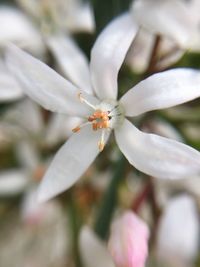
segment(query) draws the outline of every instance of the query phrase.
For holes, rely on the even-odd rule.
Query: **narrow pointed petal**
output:
[[[132,19],[128,13],[125,13],[112,21],[105,29],[100,35],[95,43],[91,53],[91,66],[90,64],[92,80],[95,92],[100,99],[117,99],[117,79],[119,70],[123,62],[130,45],[134,38],[137,32],[137,27]]]
[[[113,267],[115,266],[106,248],[106,244],[103,243],[88,226],[84,226],[81,230],[80,234],[79,245],[80,254],[85,267],[86,266],[89,267],[93,267],[94,265],[94,258],[95,260],[95,267]]]
[[[53,36],[48,36],[46,39],[48,46],[55,57],[62,71],[66,76],[70,80],[77,86],[82,89],[86,92],[91,94],[92,90],[90,80],[90,74],[89,69],[88,62],[86,57],[70,36],[58,34]]]
[[[194,174],[200,173],[200,153],[196,150],[186,145],[176,141],[163,137],[157,135],[144,133],[139,130],[134,126],[126,119],[123,124],[120,128],[115,131],[116,140],[120,149],[124,154],[128,160],[134,167],[147,174],[158,178],[169,179],[175,179],[182,178],[190,176]]]
[[[132,6],[132,10],[133,16],[139,25],[156,34],[159,34],[167,37],[173,40],[183,47],[186,47],[190,40],[191,35],[193,22],[186,3],[184,1],[170,0],[165,1],[149,0],[136,0]]]
[[[101,135],[101,131],[94,132],[91,128],[91,126],[86,127],[82,128],[79,133],[74,133],[64,145],[60,149],[57,153],[45,175],[40,186],[39,191],[39,201],[44,201],[49,199],[64,191],[73,185],[87,169],[99,153],[98,144],[100,140]]]
[[[181,104],[192,100],[196,98],[200,97],[200,71],[191,69],[183,68],[179,68],[155,74],[142,81],[135,86],[131,89],[122,97],[120,101],[124,107],[126,116],[136,116],[149,111],[160,109],[167,108]]]
[[[7,50],[7,64],[10,70],[13,74],[19,81],[23,87],[24,93],[26,94],[45,108],[52,111],[56,111],[60,113],[65,113],[71,115],[83,116],[88,115],[92,109],[80,102],[78,95],[80,91],[68,81],[66,80],[46,65],[40,61],[31,56],[20,49],[13,45],[10,45]],[[94,97],[90,96],[83,92],[83,96],[88,98],[92,101],[97,101]]]

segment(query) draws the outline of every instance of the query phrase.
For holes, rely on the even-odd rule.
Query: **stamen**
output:
[[[91,125],[93,123],[91,122],[87,122],[83,123],[72,129],[73,132],[75,133],[80,131],[81,129],[82,128],[87,125]]]
[[[105,146],[105,140],[104,142],[105,136],[105,130],[102,130],[101,138],[99,142],[98,143],[98,147],[101,153],[101,150],[102,152]]]
[[[93,109],[96,110],[96,107],[89,102],[84,98],[83,97],[81,92],[79,92],[78,95],[79,100],[83,103],[87,104],[89,106]]]

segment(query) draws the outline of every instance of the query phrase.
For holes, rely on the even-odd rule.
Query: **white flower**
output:
[[[191,37],[193,33],[197,30],[195,23],[194,25],[194,20],[191,15],[191,3],[187,3],[186,1],[172,0],[137,0],[133,2],[132,9],[133,15],[138,24],[152,33],[162,35],[167,37],[173,40],[182,47],[188,47],[188,44],[191,43]]]
[[[39,1],[25,0],[18,0],[21,5],[33,16],[42,27],[40,28],[42,36],[46,45],[51,52],[55,59],[61,72],[76,85],[84,89],[87,87],[87,79],[89,79],[89,73],[87,69],[87,65],[88,63],[86,57],[79,48],[71,36],[72,33],[77,32],[94,32],[95,28],[94,15],[91,6],[87,3],[85,3],[81,0],[43,0]]]
[[[200,153],[192,148],[178,142],[152,134],[146,134],[137,129],[125,116],[132,117],[160,108],[166,108],[192,100],[200,96],[200,72],[192,69],[176,69],[153,75],[130,89],[121,99],[117,102],[117,76],[128,49],[137,31],[129,14],[124,14],[112,22],[101,34],[94,45],[91,55],[90,71],[92,83],[86,78],[88,84],[87,92],[79,89],[63,78],[41,62],[15,47],[9,47],[7,54],[7,62],[10,69],[23,86],[25,93],[40,104],[46,109],[84,118],[85,123],[76,127],[73,134],[56,155],[42,182],[39,193],[40,200],[46,200],[65,190],[74,184],[86,170],[103,148],[112,130],[114,130],[116,140],[119,147],[131,164],[141,171],[155,177],[175,179],[187,176],[200,171]]]
[[[30,266],[28,267],[39,266],[45,267],[54,266],[65,266],[66,262],[69,258],[70,252],[70,245],[67,236],[70,236],[70,230],[69,223],[66,217],[59,202],[55,200],[44,204],[46,205],[43,210],[42,219],[35,225],[28,225],[23,222],[15,210],[5,215],[8,217],[8,223],[3,224],[0,239],[0,251],[1,265],[4,266],[14,267],[19,266]],[[12,250],[12,258],[10,253]]]
[[[25,49],[35,55],[40,56],[44,55],[44,45],[41,37],[38,31],[37,30],[25,14],[24,14],[18,9],[14,7],[4,5],[0,5],[0,25],[4,25],[0,28],[0,48],[2,49],[7,43],[8,42],[13,42],[17,45],[24,49]]]
[[[199,218],[196,205],[193,199],[189,196],[184,194],[177,197],[172,198],[168,203],[161,218],[160,223],[158,228],[157,239],[157,254],[158,258],[166,263],[171,266],[190,266],[195,259],[197,255],[198,251],[199,237]]]
[[[17,0],[20,5],[39,22],[45,22],[45,20],[48,20],[48,23],[52,23],[58,27],[70,32],[76,32],[83,31],[90,32],[94,31],[95,24],[94,22],[94,18],[91,6],[87,3],[81,0],[42,0],[38,1],[30,0]]]
[[[155,36],[158,35],[161,37],[157,51],[157,59],[159,59],[156,65],[157,69],[163,69],[177,62],[183,55],[186,50],[198,52],[200,51],[200,35],[199,24],[200,20],[199,9],[199,1],[160,0],[135,0],[132,5],[131,12],[134,19],[140,27],[136,40],[133,44],[127,57],[127,61],[134,71],[138,72],[142,72],[147,68],[155,40]]]

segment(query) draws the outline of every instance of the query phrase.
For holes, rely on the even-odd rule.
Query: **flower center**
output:
[[[122,122],[124,118],[124,112],[122,107],[117,101],[113,100],[105,100],[103,101],[99,104],[94,106],[84,98],[82,96],[80,92],[79,94],[79,98],[81,102],[91,107],[94,111],[90,116],[88,116],[86,121],[80,125],[71,130],[74,132],[78,132],[82,129],[81,128],[87,125],[91,125],[93,130],[95,131],[100,130],[102,131],[101,135],[101,139],[98,144],[99,150],[102,151],[105,145],[105,141],[104,140],[106,131],[110,131],[115,128],[122,123]]]
[[[109,128],[110,124],[109,119],[110,121],[109,112],[107,111],[103,111],[99,109],[100,110],[96,110],[92,115],[88,117],[88,121],[91,122],[92,122],[92,126],[93,130],[104,129]]]

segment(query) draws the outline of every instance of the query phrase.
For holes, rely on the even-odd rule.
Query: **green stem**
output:
[[[78,244],[79,236],[79,232],[81,224],[81,218],[80,218],[76,203],[73,197],[73,191],[70,191],[68,197],[68,205],[69,203],[68,210],[70,222],[70,224],[72,243],[72,249],[73,257],[75,261],[75,266],[83,267],[82,266],[81,260],[80,258]]]
[[[109,186],[103,197],[102,203],[98,213],[95,226],[95,230],[99,237],[103,238],[101,239],[105,239],[108,235],[110,224],[114,210],[116,206],[117,202],[117,196],[118,186],[122,179],[125,175],[125,169],[126,163],[127,161],[121,154],[119,160],[115,163],[114,168],[114,173]]]

